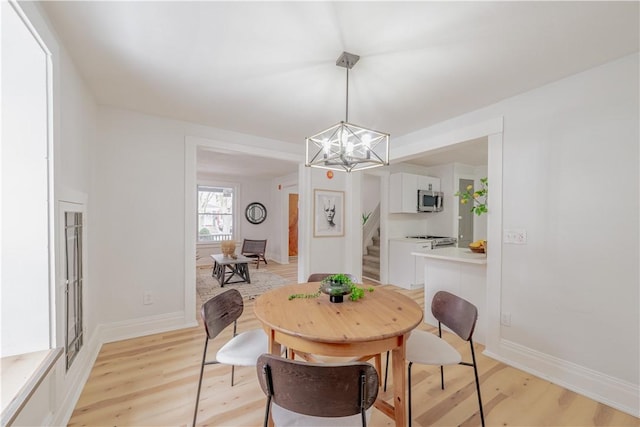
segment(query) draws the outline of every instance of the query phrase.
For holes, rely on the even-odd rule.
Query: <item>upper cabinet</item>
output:
[[[417,213],[418,194],[418,190],[427,190],[440,191],[440,178],[426,176],[406,173],[396,173],[390,175],[389,213]]]

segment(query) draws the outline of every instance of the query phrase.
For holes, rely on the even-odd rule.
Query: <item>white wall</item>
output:
[[[380,202],[380,180],[379,176],[365,173],[362,174],[361,210],[363,214],[368,214],[374,211]]]
[[[108,107],[100,107],[98,133],[100,142],[96,150],[94,173],[102,179],[95,184],[93,195],[96,214],[95,239],[101,245],[93,252],[91,260],[103,304],[99,309],[98,318],[113,331],[110,339],[187,326],[195,321],[195,298],[195,278],[193,270],[196,252],[195,233],[195,190],[197,182],[195,152],[198,145],[216,148],[233,149],[242,146],[256,154],[263,153],[268,146],[270,154],[276,150],[298,156],[295,150],[303,150],[300,146],[142,114]],[[145,291],[152,292],[154,302],[150,305],[142,305],[142,296]]]
[[[639,135],[638,58],[635,54],[576,75],[396,140],[396,157],[416,147],[437,148],[455,129],[468,128],[496,117],[504,117],[502,176],[502,228],[526,229],[527,245],[502,245],[501,287],[487,295],[489,302],[497,301],[501,310],[512,314],[511,328],[489,323],[498,338],[489,344],[489,351],[495,356],[636,415],[640,414],[639,401],[640,320],[639,305],[638,243],[639,232],[638,209],[639,178],[638,145]],[[489,249],[497,244],[489,241]]]
[[[94,224],[92,237],[99,244],[91,255],[97,297],[102,303],[95,308],[100,324],[183,311],[184,263],[183,249],[184,235],[184,131],[164,120],[101,107],[99,111],[99,142],[96,147],[94,172],[97,177],[92,195]],[[152,292],[153,305],[143,305],[143,292]]]
[[[327,170],[311,168],[309,171],[311,175],[311,185],[312,191],[308,194],[300,194],[301,202],[310,203],[311,210],[304,231],[310,234],[311,240],[309,252],[306,260],[310,274],[320,272],[342,272],[347,271],[346,256],[346,237],[313,237],[314,204],[313,195],[313,190],[317,189],[339,191],[345,191],[344,216],[339,220],[343,222],[343,229],[346,235],[354,232],[350,228],[350,215],[361,215],[356,209],[351,211],[348,201],[353,195],[346,192],[347,174],[338,172],[334,173],[333,178],[329,179],[326,174]],[[351,274],[359,274],[357,271]]]

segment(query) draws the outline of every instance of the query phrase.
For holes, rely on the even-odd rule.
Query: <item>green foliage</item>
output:
[[[322,283],[332,282],[337,283],[350,286],[350,293],[349,298],[353,301],[357,301],[365,295],[365,292],[373,292],[374,289],[371,287],[365,289],[360,287],[353,283],[347,275],[343,274],[334,274],[336,275],[329,276],[323,279]]]
[[[363,297],[366,292],[373,292],[375,288],[371,287],[366,288],[360,287],[353,283],[347,275],[343,274],[337,274],[328,276],[320,282],[323,284],[331,282],[350,287],[350,300],[356,301]],[[292,294],[288,296],[288,300],[299,299],[316,298],[320,296],[321,292],[321,287],[316,293],[308,294]],[[338,295],[342,294],[342,291],[335,294]]]
[[[336,275],[327,276],[327,277],[323,279],[321,283],[326,283],[330,282],[337,283],[345,285],[351,285],[352,283],[351,279],[346,275],[344,274],[334,274]]]
[[[473,185],[468,185],[464,192],[457,191],[454,195],[460,198],[460,203],[464,205],[471,202],[472,206],[470,211],[479,216],[488,212],[487,204],[488,192],[488,178],[484,178],[480,179],[481,189],[473,191]]]
[[[352,301],[356,301],[365,296],[365,292],[373,292],[375,288],[371,287],[367,288],[362,288],[352,284],[351,287],[351,292],[349,297]]]
[[[288,300],[292,300],[297,298],[302,299],[315,298],[319,297],[321,293],[320,288],[319,288],[317,292],[312,294],[292,294],[288,296]]]
[[[210,230],[209,232],[208,228],[204,227],[200,229],[199,232],[200,235],[210,235]]]
[[[362,225],[364,226],[368,220],[372,213],[373,212],[368,212],[370,213],[362,213]]]

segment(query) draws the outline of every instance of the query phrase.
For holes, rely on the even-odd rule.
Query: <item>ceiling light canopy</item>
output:
[[[359,55],[343,52],[336,62],[336,65],[346,68],[346,116],[344,120],[306,139],[306,166],[327,169],[350,172],[354,170],[360,170],[389,165],[389,134],[365,128],[348,122],[348,105],[349,71],[359,59]]]

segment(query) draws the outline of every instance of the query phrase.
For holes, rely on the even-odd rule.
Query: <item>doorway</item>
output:
[[[298,257],[298,199],[299,197],[297,193],[289,193],[288,204],[288,253],[289,257]]]
[[[474,229],[473,213],[471,211],[468,206],[459,202],[458,211],[458,247],[467,247],[473,241]],[[472,189],[475,182],[471,179],[460,178],[458,182],[458,191],[462,192],[470,185]]]

